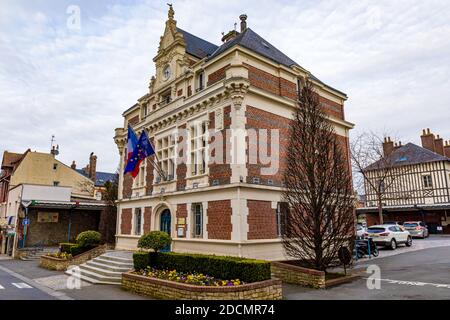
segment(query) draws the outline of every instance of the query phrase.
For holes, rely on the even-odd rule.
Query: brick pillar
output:
[[[386,157],[390,155],[394,149],[394,143],[391,139],[390,137],[384,138],[383,147],[383,153],[384,157]]]
[[[443,156],[445,155],[444,150],[444,143],[443,138],[441,138],[438,134],[434,142],[435,148],[435,152]]]
[[[444,155],[449,158],[450,158],[450,141],[446,141],[444,148]]]
[[[144,222],[143,229],[144,233],[150,232],[151,230],[151,222],[152,208],[151,206],[149,207],[145,207],[144,210]]]

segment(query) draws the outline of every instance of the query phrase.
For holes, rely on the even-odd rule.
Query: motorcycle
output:
[[[379,253],[378,249],[372,238],[369,238],[365,239],[358,239],[355,244],[356,250],[357,259],[363,258],[367,255],[376,257],[380,254]]]

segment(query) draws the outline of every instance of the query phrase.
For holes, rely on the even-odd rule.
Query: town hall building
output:
[[[123,127],[116,129],[114,138],[120,153],[120,171],[116,249],[136,250],[139,236],[154,229],[168,232],[172,238],[171,250],[177,252],[189,252],[250,257],[272,260],[283,258],[282,242],[280,238],[283,208],[282,197],[285,157],[289,141],[290,123],[297,106],[298,91],[307,78],[312,81],[320,97],[321,104],[333,125],[339,140],[348,152],[349,131],[354,126],[344,118],[345,94],[327,85],[260,36],[247,25],[247,15],[240,15],[240,28],[223,35],[221,45],[217,46],[177,27],[172,5],[155,59],[156,73],[150,80],[148,92],[123,113],[124,120]],[[123,174],[127,156],[127,128],[130,124],[138,136],[145,129],[156,151],[156,157],[151,157],[141,164],[139,175],[133,179],[130,174]],[[153,164],[153,160],[158,162],[159,171]]]

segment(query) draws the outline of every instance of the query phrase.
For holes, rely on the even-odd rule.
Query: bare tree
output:
[[[364,192],[366,196],[366,201],[375,198],[377,205],[379,220],[380,225],[384,223],[383,214],[383,206],[386,200],[389,200],[391,195],[395,194],[396,197],[400,197],[398,190],[401,190],[401,184],[397,183],[399,178],[405,175],[410,170],[408,166],[400,166],[397,160],[402,157],[401,151],[396,151],[395,156],[390,156],[393,151],[399,147],[401,147],[401,143],[394,146],[392,142],[385,133],[384,138],[373,132],[360,134],[352,140],[350,148],[352,164],[355,178],[355,187],[360,190],[364,187]],[[392,150],[385,150],[383,146],[387,143],[392,143]],[[407,199],[411,195],[405,193],[400,196]]]
[[[354,210],[355,200],[352,186],[350,164],[348,154],[344,146],[340,144],[334,131],[333,126],[321,108],[320,102],[311,82],[307,81],[299,94],[299,103],[291,129],[291,136],[289,148],[287,154],[287,165],[285,173],[285,185],[284,200],[289,206],[289,211],[285,215],[284,226],[282,231],[284,248],[289,256],[299,259],[303,265],[324,271],[335,263],[340,248],[352,246],[355,232],[355,219]]]

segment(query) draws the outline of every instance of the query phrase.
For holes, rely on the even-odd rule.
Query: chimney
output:
[[[239,17],[241,21],[240,25],[240,29],[241,31],[239,32],[243,33],[247,28],[247,24],[246,19],[247,21],[247,15],[245,14],[240,15]]]
[[[450,158],[450,141],[446,141],[445,143],[444,150],[444,155],[449,158]]]
[[[434,142],[435,148],[435,152],[443,156],[444,156],[444,143],[443,138],[441,138],[438,134]]]
[[[76,170],[76,164],[74,160],[71,165],[71,168],[74,170]]]
[[[55,146],[52,146],[52,148],[50,152],[54,157],[58,155],[59,153],[59,145],[57,145],[55,149]]]
[[[394,142],[390,140],[392,139],[390,137],[384,138],[383,147],[383,153],[384,157],[386,157],[390,155],[394,149]]]
[[[97,157],[93,152],[90,154],[89,163],[89,167],[88,165],[89,171],[88,175],[90,179],[92,179],[95,183],[96,179],[96,165]]]
[[[435,137],[433,133],[432,134],[429,128],[426,131],[424,128],[421,138],[422,143],[422,147],[427,149],[433,152],[435,152]]]
[[[399,142],[394,144],[394,150],[396,150],[402,147],[402,143],[400,140]]]

